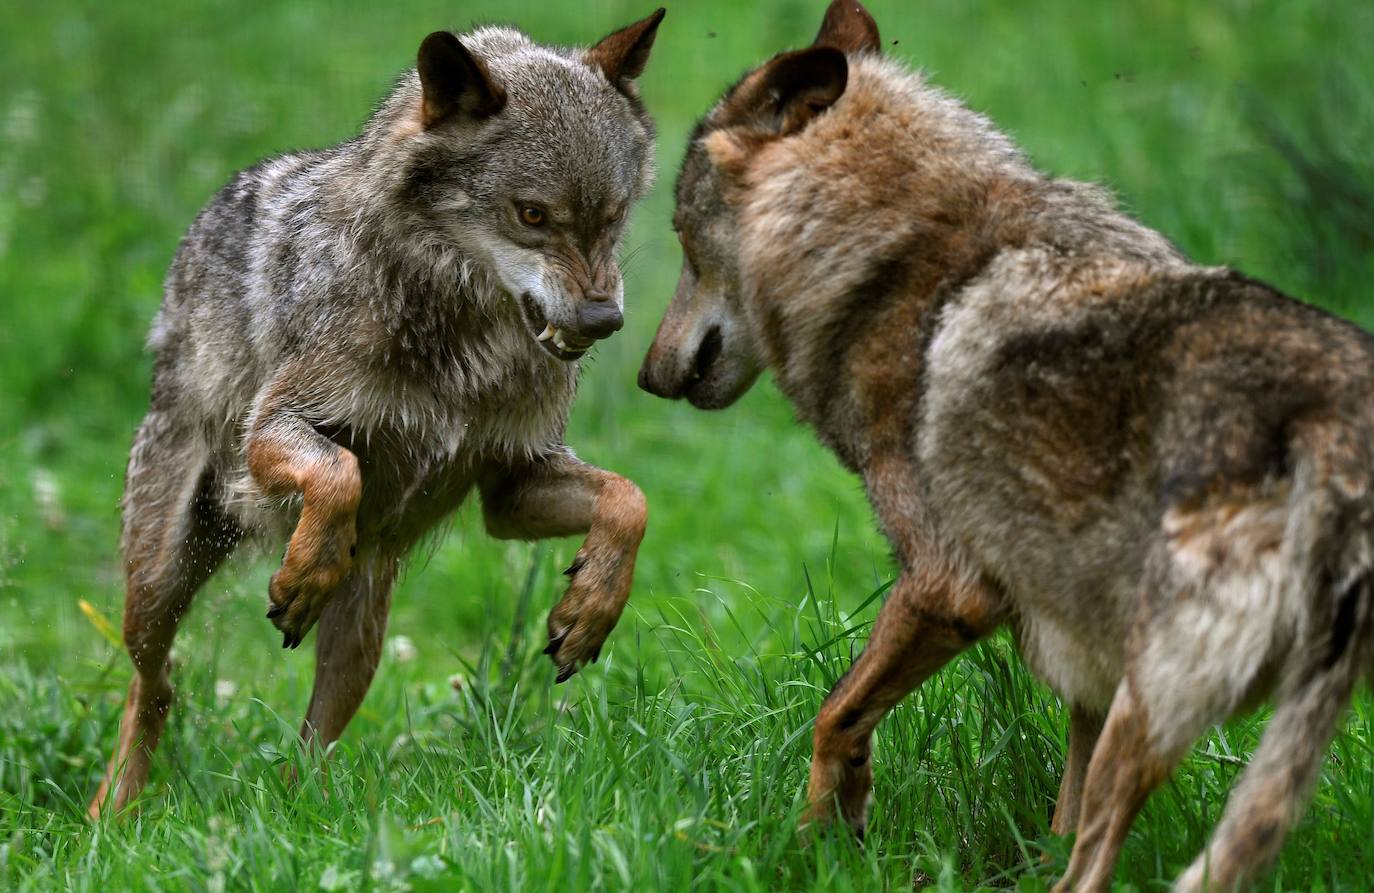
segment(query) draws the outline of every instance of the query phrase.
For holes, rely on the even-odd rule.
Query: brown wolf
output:
[[[1206,851],[1178,881],[1178,890],[1231,890],[1271,859],[1301,809],[1350,694],[1370,666],[1374,592],[1374,339],[1343,322],[1229,270],[1195,266],[1162,237],[1123,215],[1100,189],[1043,176],[987,121],[880,54],[877,25],[854,0],[835,0],[812,48],[775,56],[731,89],[694,131],[678,183],[675,225],[685,251],[682,277],[640,374],[644,389],[707,409],[730,405],[768,368],[801,416],[862,480],[902,569],[862,655],[829,695],[815,723],[809,794],[814,819],[834,812],[862,831],[871,784],[870,739],[876,722],[910,690],[999,624],[1011,624],[1026,663],[1070,705],[1069,755],[1052,827],[1078,835],[1061,889],[1105,890],[1133,816],[1207,727],[1271,696],[1277,710]]]
[[[90,812],[123,808],[142,788],[172,697],[166,661],[177,625],[198,589],[245,535],[288,546],[270,585],[270,617],[293,649],[319,620],[314,690],[301,734],[323,745],[338,738],[364,697],[378,663],[393,581],[409,548],[477,489],[493,536],[530,539],[588,533],[570,570],[570,588],[548,617],[549,653],[562,681],[596,657],[624,607],[646,521],[644,497],[631,481],[580,462],[562,441],[583,352],[622,326],[623,287],[616,256],[627,212],[652,180],[653,127],[633,84],[646,63],[663,10],[583,50],[547,49],[512,28],[487,28],[462,36],[436,31],[359,137],[331,149],[275,157],[237,175],[201,213],[178,248],[150,340],[156,354],[151,406],[134,443],[127,472],[122,543],[127,580],[124,637],[135,670],[115,752]]]

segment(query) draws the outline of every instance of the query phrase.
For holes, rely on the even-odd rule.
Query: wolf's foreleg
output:
[[[814,748],[808,790],[808,821],[828,821],[837,806],[843,819],[860,835],[864,830],[871,783],[871,735],[879,720],[907,694],[961,652],[999,625],[1003,616],[1000,598],[980,584],[937,573],[907,572],[897,582],[878,616],[868,643],[860,657],[829,693],[814,724]]]
[[[487,531],[499,538],[538,539],[584,533],[588,534],[567,573],[571,580],[568,590],[548,617],[549,644],[546,651],[558,668],[558,682],[565,681],[583,665],[598,659],[603,643],[619,619],[630,592],[636,555],[647,524],[647,504],[641,491],[632,481],[579,461],[571,452],[563,452],[520,468],[481,487]]]
[[[303,502],[299,520],[291,538],[281,567],[272,577],[269,589],[271,605],[268,616],[283,634],[283,647],[295,648],[318,619],[333,591],[350,571],[356,540],[356,511],[361,498],[362,481],[356,456],[326,438],[296,413],[283,409],[260,414],[247,439],[248,466],[254,480],[267,496],[288,497],[300,492]]]

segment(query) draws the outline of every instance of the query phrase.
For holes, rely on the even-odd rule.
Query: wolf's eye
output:
[[[545,221],[545,213],[541,209],[531,206],[525,206],[520,209],[519,214],[521,221],[525,224],[532,227],[538,227],[543,225]]]

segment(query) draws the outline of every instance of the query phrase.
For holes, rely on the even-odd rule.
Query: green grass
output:
[[[672,173],[693,118],[748,64],[813,34],[822,0],[694,0],[671,7],[643,85],[661,129],[659,188],[635,216],[626,330],[603,347],[585,379],[569,438],[581,455],[638,480],[652,505],[634,596],[599,665],[555,688],[539,634],[575,540],[535,546],[487,541],[470,509],[412,567],[398,590],[390,633],[414,641],[414,659],[389,658],[326,773],[297,750],[293,736],[310,689],[311,654],[280,651],[263,613],[269,560],[240,556],[204,589],[177,642],[179,699],[139,818],[90,826],[80,816],[111,745],[129,664],[78,604],[119,625],[118,502],[128,442],[146,404],[149,361],[140,348],[174,244],[202,203],[233,171],[267,154],[347,137],[431,28],[513,20],[547,42],[584,42],[648,12],[652,4],[613,0],[382,4],[108,4],[86,7],[18,0],[0,28],[0,889],[730,889],[1045,889],[1065,863],[1065,845],[1047,832],[1063,739],[1064,711],[999,638],[973,651],[904,703],[878,731],[876,805],[866,846],[832,834],[806,842],[795,831],[809,755],[810,722],[825,691],[859,649],[894,569],[859,490],[767,384],[720,416],[655,401],[633,389],[633,373],[672,287],[679,259],[667,227]],[[1204,262],[1231,264],[1364,323],[1374,325],[1374,176],[1367,147],[1374,141],[1374,8],[1357,2],[1048,4],[873,0],[892,51],[996,118],[1050,171],[1108,182],[1137,214]],[[1310,809],[1264,890],[1366,890],[1374,866],[1374,704],[1361,692]],[[1132,832],[1117,876],[1122,889],[1159,890],[1198,851],[1262,725],[1260,716],[1219,729],[1152,800]],[[305,782],[290,792],[280,782],[283,763],[295,763]]]

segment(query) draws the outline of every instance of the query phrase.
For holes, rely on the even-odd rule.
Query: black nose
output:
[[[623,314],[613,301],[604,301],[583,301],[578,310],[577,322],[578,334],[590,338],[599,339],[607,337],[623,327]]]

